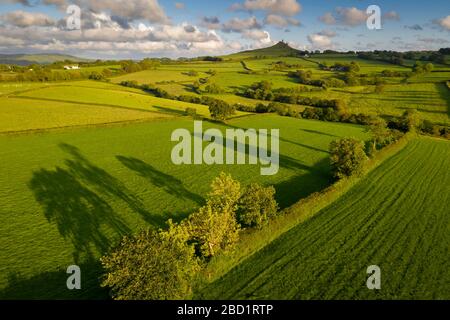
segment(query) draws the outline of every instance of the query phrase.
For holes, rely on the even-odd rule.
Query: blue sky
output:
[[[343,0],[339,1],[325,0],[126,0],[2,0],[0,6],[0,53],[27,52],[59,52],[94,58],[141,58],[147,56],[168,56],[172,57],[222,54],[247,49],[268,46],[283,39],[295,47],[310,50],[396,50],[400,51],[436,49],[450,46],[450,2],[446,0],[421,1],[389,0]],[[382,30],[369,30],[366,25],[367,16],[366,10],[369,5],[377,5],[381,10]],[[73,3],[81,9],[81,30],[68,30],[66,9]]]

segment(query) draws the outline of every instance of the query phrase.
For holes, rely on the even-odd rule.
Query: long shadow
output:
[[[445,100],[447,104],[447,114],[450,118],[450,88],[447,87],[446,84],[442,83],[435,85],[441,99]]]
[[[149,180],[150,183],[157,187],[162,189],[166,192],[179,198],[187,199],[193,201],[199,205],[204,205],[204,199],[200,196],[190,191],[184,186],[182,181],[168,174],[162,172],[158,170],[149,164],[141,160],[131,157],[117,156],[116,158],[125,166],[131,170],[134,171],[142,177]]]
[[[186,115],[184,111],[180,110],[177,110],[165,107],[159,106],[154,106],[152,107],[156,109],[160,112],[166,114],[180,116]]]
[[[320,161],[313,166],[309,168],[308,173],[297,175],[287,180],[275,185],[277,201],[282,209],[290,206],[313,193],[321,191],[330,185],[333,181],[330,171],[329,159],[326,158]]]
[[[319,131],[315,130],[305,129],[299,129],[302,131],[309,133],[317,134],[331,137],[336,138],[340,138],[340,137],[335,135]]]
[[[280,168],[295,170],[300,170],[311,171],[311,167],[305,165],[298,160],[286,155],[272,153],[271,151],[264,148],[260,148],[262,152],[270,154],[274,157],[278,156]],[[249,155],[249,143],[246,142],[245,145],[236,141],[231,141],[224,136],[224,141],[228,149],[228,145],[234,145],[236,153],[241,148],[245,150],[246,157]],[[296,142],[291,141],[281,137],[279,137],[279,140],[284,142],[293,144],[316,151],[324,153],[329,153],[329,151],[317,148]],[[246,130],[249,128],[245,128],[229,124],[225,124],[229,128]],[[270,139],[268,136],[268,143],[270,146]],[[225,142],[230,142],[229,144]]]
[[[67,289],[66,282],[69,276],[63,268],[57,270],[46,272],[36,275],[31,278],[26,278],[19,274],[11,272],[7,275],[8,283],[6,287],[0,291],[0,300],[81,300],[79,299],[104,300],[109,299],[108,295],[108,291],[100,286],[100,282],[99,275],[102,271],[101,266],[98,260],[92,260],[79,265],[81,272],[81,290],[71,290]]]
[[[137,197],[118,179],[109,174],[105,170],[94,165],[87,159],[82,156],[76,147],[66,144],[62,144],[59,146],[73,157],[73,160],[66,160],[65,163],[73,175],[91,186],[102,195],[120,199],[124,202],[134,211],[141,215],[144,220],[152,225],[161,226],[164,224],[164,219],[160,216],[156,216],[147,211],[141,200]]]
[[[138,213],[149,223],[156,226],[162,226],[165,219],[161,216],[154,217],[146,210],[141,202],[117,179],[82,156],[77,147],[62,143],[61,148],[72,156],[65,161],[66,168],[58,167],[53,170],[41,169],[34,173],[29,183],[29,187],[38,203],[43,207],[44,215],[50,224],[55,224],[60,234],[66,239],[72,242],[74,248],[73,257],[75,262],[79,263],[88,259],[93,259],[106,252],[110,247],[112,239],[117,239],[131,231],[119,215],[115,212],[110,203],[118,199],[126,203],[133,211]]]

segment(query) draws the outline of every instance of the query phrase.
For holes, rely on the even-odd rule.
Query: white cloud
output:
[[[441,19],[435,21],[435,24],[439,25],[442,28],[450,31],[450,15],[447,16]]]
[[[208,29],[212,30],[216,30],[221,28],[221,25],[220,20],[217,16],[213,16],[211,17],[203,17],[201,20],[200,25]]]
[[[297,20],[293,18],[288,18],[278,15],[272,14],[268,14],[270,15],[267,15],[264,21],[265,24],[268,24],[273,25],[279,27],[286,27],[290,25],[296,26],[300,26],[300,21]]]
[[[234,18],[233,18],[225,23],[223,25],[222,31],[227,32],[243,32],[244,30],[255,29],[259,29],[263,26],[257,21],[256,17],[253,16],[246,19]]]
[[[297,0],[247,0],[242,4],[233,4],[231,7],[232,10],[239,10],[256,11],[260,10],[265,11],[271,14],[276,14],[286,16],[293,16],[297,14],[302,10],[302,6],[298,2]]]
[[[269,32],[268,31],[260,30],[247,30],[242,33],[242,35],[244,38],[258,41],[265,42],[271,42],[271,37]]]
[[[323,16],[318,19],[326,24],[331,25],[339,24],[352,27],[360,25],[366,22],[368,17],[367,12],[360,10],[355,7],[347,8],[340,7],[336,8],[334,13],[328,12]]]
[[[331,48],[334,46],[330,37],[326,35],[318,33],[314,34],[308,35],[307,39],[311,44],[314,49],[324,49]]]
[[[392,11],[388,12],[383,15],[384,19],[389,20],[394,20],[399,21],[400,19],[400,15],[395,11]]]
[[[10,12],[1,16],[0,19],[8,24],[22,28],[32,26],[51,26],[55,25],[55,21],[47,15],[40,13],[35,13],[18,10],[16,11]]]

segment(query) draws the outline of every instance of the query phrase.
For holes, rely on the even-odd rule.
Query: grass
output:
[[[0,195],[2,199],[0,237],[4,249],[0,253],[0,297],[17,298],[96,298],[104,296],[98,288],[98,266],[95,260],[123,235],[150,226],[162,226],[168,218],[181,219],[203,203],[210,181],[224,169],[245,184],[256,182],[275,185],[278,192],[277,198],[282,207],[287,207],[299,199],[324,188],[331,183],[327,149],[330,141],[341,136],[367,137],[363,128],[356,126],[326,123],[271,116],[254,116],[234,120],[229,124],[235,127],[281,128],[280,157],[281,167],[277,176],[260,176],[259,166],[174,166],[170,160],[171,149],[170,134],[176,128],[192,128],[192,121],[178,120],[115,127],[80,129],[64,132],[0,138],[2,165],[0,169]],[[56,280],[65,275],[64,268],[75,262],[87,268],[81,292],[67,292],[64,282],[60,283]],[[214,125],[205,123],[206,128]]]
[[[26,99],[4,98],[0,98],[0,133],[47,129],[52,129],[75,126],[80,126],[104,124],[108,123],[167,118],[171,116],[170,115],[153,112],[145,112],[137,110],[125,109],[73,103],[67,103]]]
[[[7,85],[4,96],[0,96],[0,132],[8,132],[68,127],[73,126],[88,125],[142,120],[160,118],[166,118],[172,116],[182,116],[186,108],[194,108],[200,116],[209,117],[208,106],[193,104],[154,97],[139,90],[126,88],[121,86],[91,81],[80,81],[63,84],[41,85],[35,84],[25,84],[18,86]],[[236,116],[245,114],[238,112]]]
[[[333,203],[312,218],[292,229],[246,260],[223,277],[204,289],[199,296],[206,299],[422,299],[450,299],[450,290],[448,284],[450,265],[448,252],[450,241],[448,208],[450,204],[450,199],[447,186],[450,182],[449,166],[450,150],[448,141],[423,138],[409,143],[407,147],[381,165],[337,201]],[[382,273],[382,288],[379,292],[366,289],[366,268],[371,265],[379,265]]]
[[[155,83],[158,79],[168,81],[157,85],[174,95],[193,94],[190,86],[196,79],[183,78],[182,72],[193,69],[205,72],[210,69],[216,70],[217,75],[210,78],[210,83],[215,83],[225,90],[226,94],[218,95],[227,102],[254,105],[260,102],[242,98],[235,95],[236,91],[243,91],[252,84],[259,81],[268,80],[272,82],[274,88],[298,87],[298,83],[288,76],[289,69],[282,71],[269,71],[275,62],[280,61],[293,65],[301,65],[303,69],[313,71],[312,79],[327,79],[335,77],[339,78],[343,75],[337,72],[319,71],[318,62],[325,62],[329,65],[339,62],[344,63],[355,61],[359,63],[361,67],[360,73],[372,77],[376,76],[384,79],[387,83],[385,91],[381,94],[373,94],[374,86],[347,87],[340,89],[330,89],[324,92],[301,93],[305,96],[314,96],[327,99],[340,99],[348,101],[349,111],[353,113],[358,113],[399,116],[407,109],[417,109],[421,118],[437,123],[448,124],[450,92],[445,86],[444,81],[450,77],[450,69],[444,66],[436,67],[435,72],[410,78],[407,84],[402,84],[402,78],[382,78],[381,71],[390,70],[406,72],[412,69],[379,61],[364,60],[352,55],[314,55],[310,58],[306,59],[290,57],[272,57],[246,60],[246,65],[256,73],[245,73],[238,60],[212,63],[184,63],[161,66],[159,70],[136,73],[125,76],[127,80],[135,80],[141,83]],[[159,73],[161,77],[154,77]],[[118,81],[118,77],[112,81]]]

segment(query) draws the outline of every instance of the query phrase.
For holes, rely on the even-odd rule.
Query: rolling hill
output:
[[[12,64],[25,66],[38,63],[39,64],[49,64],[60,61],[64,61],[69,60],[75,62],[86,62],[90,61],[89,59],[81,58],[69,55],[55,54],[0,54],[0,64]]]
[[[225,60],[230,59],[232,60],[237,59],[242,59],[254,57],[262,57],[260,56],[269,57],[288,57],[304,55],[302,51],[295,49],[291,47],[285,41],[281,41],[274,45],[270,47],[252,50],[245,51],[229,55],[223,57]]]

